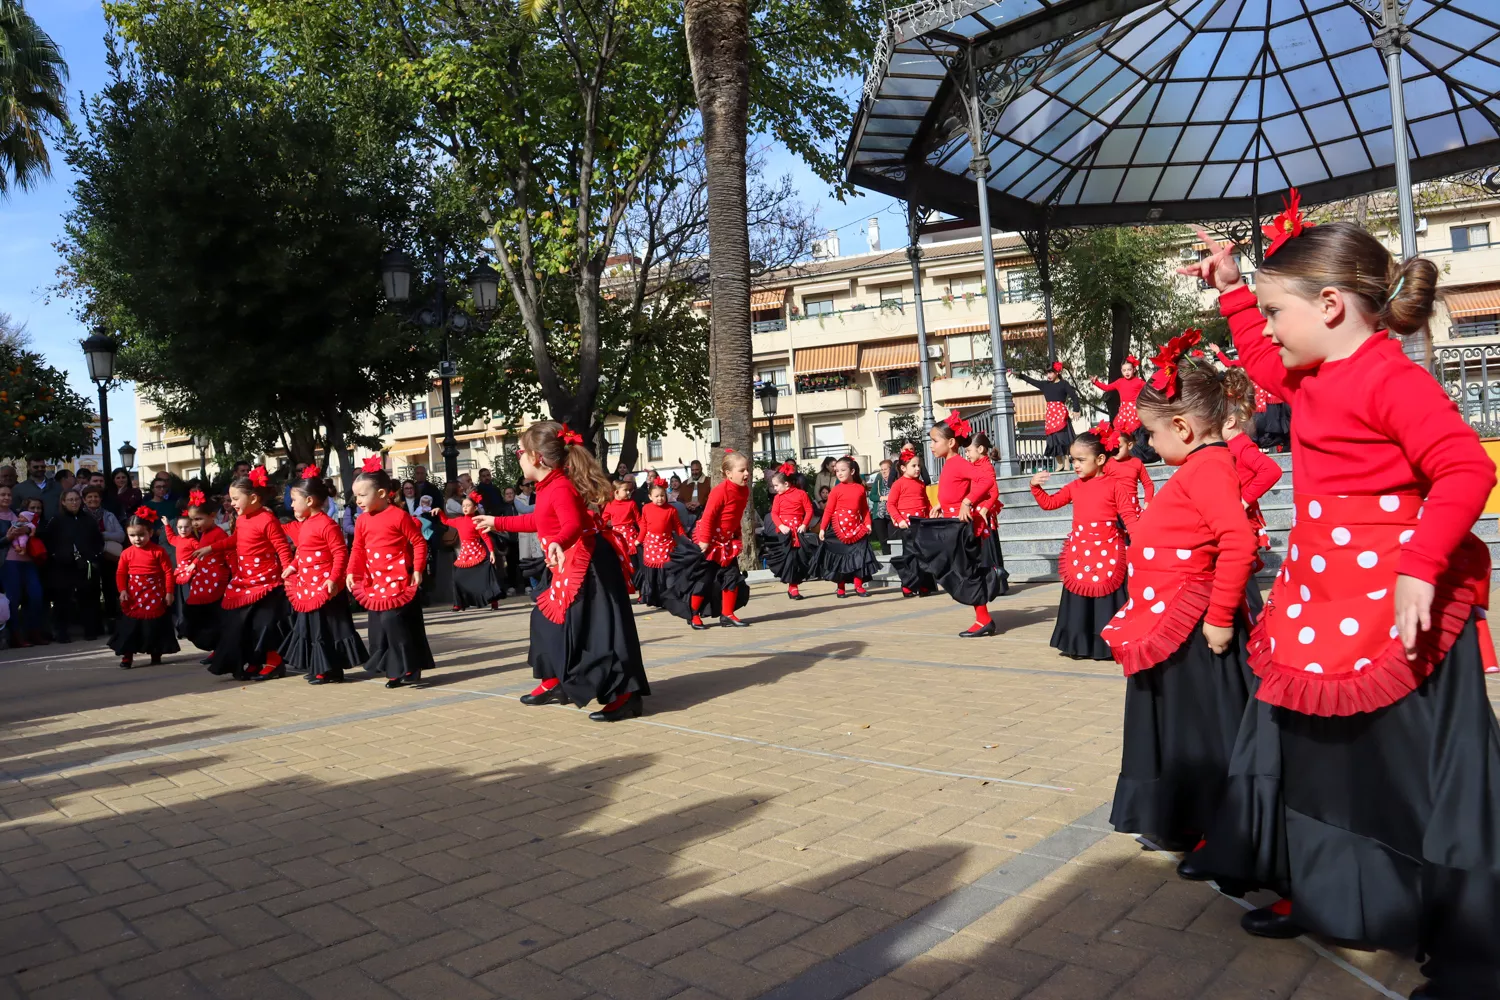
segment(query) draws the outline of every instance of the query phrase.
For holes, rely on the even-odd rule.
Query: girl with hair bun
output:
[[[482,513],[482,495],[475,490],[461,498],[459,515],[450,515],[444,511],[434,512],[437,520],[454,529],[458,536],[459,544],[453,568],[451,606],[455,612],[471,608],[497,609],[503,588],[495,571],[496,554],[491,532],[479,530],[474,520],[476,514]]]
[[[967,638],[994,636],[997,630],[987,605],[1001,592],[1001,579],[985,564],[980,536],[982,528],[975,518],[976,510],[988,497],[994,476],[987,477],[961,453],[971,440],[970,425],[955,410],[944,423],[935,424],[928,434],[935,457],[944,462],[939,478],[937,500],[930,517],[918,520],[912,533],[918,569],[930,575],[956,602],[974,608],[975,621],[960,637]]]
[[[769,516],[777,532],[769,536],[766,545],[767,564],[777,579],[786,584],[788,597],[793,600],[803,600],[799,587],[815,567],[820,549],[818,537],[807,530],[814,517],[813,503],[807,493],[797,485],[800,477],[794,462],[788,461],[780,466],[771,478],[770,488],[774,495]]]
[[[898,458],[900,475],[891,486],[887,499],[887,510],[902,542],[902,553],[891,560],[901,582],[903,598],[926,596],[934,591],[937,585],[931,574],[923,571],[915,554],[916,544],[915,540],[916,526],[932,510],[926,487],[921,479],[923,461],[913,448],[903,448]]]
[[[1239,476],[1220,432],[1236,391],[1248,392],[1248,379],[1239,370],[1219,371],[1196,346],[1202,333],[1193,329],[1173,338],[1154,359],[1156,372],[1138,399],[1138,412],[1162,461],[1177,468],[1133,526],[1125,556],[1128,599],[1100,633],[1127,677],[1121,763],[1110,820],[1117,831],[1152,835],[1180,850],[1191,848],[1214,823],[1224,793],[1225,777],[1250,692],[1244,593],[1255,551],[1255,537],[1241,507]]]
[[[353,624],[345,578],[348,556],[342,530],[326,511],[330,492],[318,465],[309,465],[302,471],[302,478],[290,485],[291,509],[295,519],[284,528],[296,548],[295,561],[282,572],[289,601],[294,611],[292,628],[279,649],[286,666],[305,673],[308,684],[316,685],[342,682],[345,671],[366,662],[370,656]]]
[[[1056,625],[1049,644],[1073,659],[1112,660],[1110,648],[1098,634],[1127,601],[1125,548],[1119,525],[1128,530],[1140,516],[1133,483],[1108,473],[1111,453],[1119,447],[1119,434],[1106,422],[1078,436],[1071,447],[1073,469],[1077,478],[1052,495],[1043,488],[1051,474],[1045,470],[1035,474],[1029,483],[1034,497],[1043,510],[1055,510],[1072,503],[1074,523],[1057,562],[1062,588]]]
[[[841,599],[847,597],[846,584],[852,580],[855,594],[861,598],[870,596],[863,583],[878,573],[879,567],[868,540],[872,527],[871,511],[866,489],[860,477],[858,464],[850,455],[838,459],[835,466],[837,482],[830,494],[819,523],[817,570],[819,576],[836,584],[836,596]],[[827,537],[831,526],[833,538]]]
[[[743,548],[741,522],[750,498],[749,482],[750,464],[746,455],[726,450],[721,461],[722,480],[712,488],[705,508],[695,524],[692,540],[679,539],[667,571],[667,609],[687,620],[693,629],[707,629],[702,617],[718,615],[721,625],[728,627],[749,627],[734,614],[747,603],[750,596],[744,573],[738,561]]]
[[[657,476],[648,486],[648,501],[640,511],[640,565],[633,582],[640,604],[661,608],[666,600],[666,571],[677,537],[685,534],[678,512],[668,501],[668,482]]]
[[[394,689],[421,681],[423,672],[435,666],[426,632],[420,591],[427,559],[427,545],[417,519],[403,505],[394,502],[397,488],[384,468],[380,455],[368,457],[353,485],[355,499],[363,513],[357,518],[346,570],[346,587],[367,611],[368,649],[367,672],[386,675],[386,689]]]
[[[602,534],[608,531],[586,505],[605,506],[613,487],[579,435],[565,424],[545,420],[530,425],[520,436],[518,453],[523,476],[537,484],[533,512],[510,516],[477,515],[473,520],[481,531],[537,532],[547,565],[531,616],[529,661],[539,686],[520,700],[528,706],[557,702],[582,706],[596,700],[602,707],[589,716],[592,721],[607,722],[641,715],[648,686],[626,583],[616,550]]]
[[[1046,436],[1045,454],[1056,459],[1058,472],[1064,471],[1069,461],[1069,450],[1075,435],[1072,424],[1072,416],[1081,411],[1082,407],[1076,388],[1063,378],[1065,367],[1061,361],[1053,361],[1048,368],[1044,380],[1038,380],[1017,372],[1012,372],[1017,378],[1040,390],[1045,402],[1044,429]]]
[[[200,662],[209,665],[220,633],[222,612],[221,604],[231,573],[225,553],[214,548],[216,542],[224,550],[233,544],[229,537],[215,522],[216,505],[209,502],[201,490],[192,490],[184,513],[193,528],[191,536],[180,536],[168,526],[168,538],[179,553],[174,579],[186,589],[178,635],[210,654]],[[205,546],[212,550],[206,555],[197,555]]]
[[[1482,649],[1491,643],[1483,616],[1491,572],[1488,548],[1470,531],[1496,482],[1496,467],[1441,385],[1404,355],[1397,337],[1415,334],[1429,322],[1438,270],[1422,257],[1397,262],[1380,242],[1352,222],[1307,225],[1294,194],[1275,221],[1255,292],[1245,284],[1227,244],[1185,273],[1214,285],[1246,373],[1291,405],[1296,496],[1288,554],[1251,636],[1249,657],[1260,682],[1256,698],[1274,709],[1257,717],[1280,760],[1244,777],[1260,797],[1244,815],[1266,817],[1264,828],[1242,831],[1282,870],[1257,871],[1258,881],[1289,887],[1291,900],[1244,915],[1246,930],[1275,937],[1306,930],[1371,946],[1425,953],[1427,982],[1413,998],[1500,996],[1500,731],[1484,685]]]
[[[164,654],[180,651],[173,624],[168,612],[174,599],[171,567],[162,548],[152,540],[159,517],[150,507],[140,506],[128,520],[126,530],[128,543],[116,565],[116,581],[119,593],[121,614],[116,623],[108,646],[119,655],[121,669],[132,669],[136,653],[147,653],[153,665],[159,664]]]
[[[977,516],[974,520],[975,530],[981,544],[981,558],[988,571],[995,575],[998,581],[998,595],[1003,596],[1009,593],[1008,579],[999,538],[998,516],[1004,506],[1000,499],[997,474],[990,455],[993,446],[983,431],[974,433],[964,451],[964,455],[974,468],[976,476],[985,483],[984,494],[973,509]]]
[[[282,584],[282,572],[293,561],[291,548],[282,526],[268,506],[269,488],[265,466],[258,466],[246,476],[232,480],[228,494],[237,516],[233,535],[218,536],[197,550],[195,558],[233,553],[232,574],[224,592],[219,636],[208,671],[216,675],[231,674],[236,680],[259,679],[284,676],[285,672],[279,648],[290,628],[291,609]]]

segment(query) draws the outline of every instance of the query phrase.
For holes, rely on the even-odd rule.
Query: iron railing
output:
[[[766,333],[783,331],[787,329],[787,320],[783,317],[769,320],[755,321],[752,324],[752,333]]]
[[[1474,426],[1482,437],[1500,437],[1500,343],[1456,347],[1441,347],[1436,350],[1435,374],[1449,396],[1456,404],[1467,422]]]
[[[797,449],[790,447],[782,447],[768,450],[764,449],[756,450],[752,453],[755,462],[773,462],[778,463],[788,461],[795,461],[797,457]]]

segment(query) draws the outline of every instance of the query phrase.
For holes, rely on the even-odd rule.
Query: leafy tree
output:
[[[24,191],[38,179],[50,175],[50,159],[46,143],[53,135],[57,126],[67,122],[66,93],[67,67],[58,47],[23,6],[20,0],[0,0],[0,196],[7,194],[10,182]]]
[[[129,49],[109,38],[110,84],[89,104],[84,122],[65,147],[79,178],[63,248],[69,266],[63,286],[89,315],[103,318],[122,333],[121,372],[141,385],[172,426],[207,434],[231,454],[284,446],[294,465],[312,461],[320,445],[352,469],[349,448],[358,441],[350,417],[424,388],[435,353],[382,311],[375,268],[390,237],[422,212],[424,164],[414,161],[385,123],[405,120],[399,99],[387,86],[333,94],[316,78],[281,79],[268,72],[266,54],[235,10],[177,0],[132,0],[110,6]]]
[[[12,325],[6,315],[0,314],[0,384],[0,454],[19,457],[38,454],[57,459],[73,458],[90,450],[94,443],[94,413],[85,399],[69,387],[65,373],[45,363],[41,355],[24,347],[24,332]]]

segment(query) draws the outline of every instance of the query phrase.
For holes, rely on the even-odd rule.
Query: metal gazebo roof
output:
[[[1387,67],[1399,59],[1408,127],[1410,172],[1418,179],[1500,162],[1500,7],[1494,0],[1152,0],[927,0],[887,16],[845,157],[846,177],[857,185],[968,218],[977,217],[970,132],[982,134],[988,158],[988,206],[1007,229],[1255,217],[1280,207],[1280,193],[1296,185],[1309,203],[1332,200],[1396,184]]]

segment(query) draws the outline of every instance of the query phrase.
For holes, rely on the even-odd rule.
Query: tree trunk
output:
[[[711,453],[711,474],[718,479],[722,448],[752,455],[752,353],[750,319],[750,252],[748,226],[746,163],[749,91],[749,21],[746,0],[686,0],[684,22],[695,91],[702,120],[711,275],[710,375],[713,416],[719,420],[720,446]],[[754,542],[752,509],[746,508],[746,559],[753,559]]]
[[[635,466],[639,456],[637,440],[638,432],[635,407],[631,406],[626,412],[625,422],[622,432],[621,451],[616,468],[616,474],[625,469],[635,471]]]
[[[1129,302],[1115,301],[1111,309],[1111,333],[1110,354],[1108,363],[1109,381],[1119,378],[1125,357],[1130,353],[1130,341],[1133,316],[1133,310]],[[1113,423],[1119,407],[1119,393],[1110,393],[1114,398],[1109,407],[1110,418]]]
[[[347,499],[352,497],[353,480],[356,474],[353,458],[353,450],[348,444],[345,432],[345,423],[343,415],[337,406],[330,406],[325,417],[327,429],[327,463],[325,475],[331,474],[333,464],[332,460],[335,453],[339,456],[341,491],[343,497]]]

